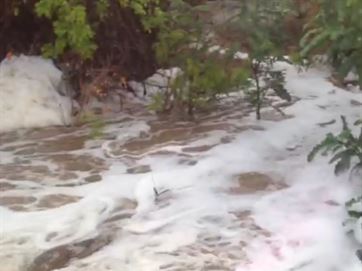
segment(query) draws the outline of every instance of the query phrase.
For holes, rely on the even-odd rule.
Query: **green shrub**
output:
[[[105,122],[100,118],[102,117],[98,116],[91,112],[84,112],[86,113],[82,113],[79,117],[79,121],[81,124],[85,124],[89,126],[90,131],[89,135],[88,135],[90,139],[96,139],[101,138],[104,134]]]
[[[43,16],[50,19],[54,19],[53,23],[54,33],[56,37],[54,44],[46,44],[43,48],[44,55],[48,57],[55,57],[63,53],[67,49],[71,49],[82,56],[84,58],[90,58],[96,48],[96,46],[93,40],[94,33],[89,24],[87,18],[86,8],[83,4],[65,0],[41,0],[36,5],[36,11],[39,16]]]
[[[333,135],[332,133],[327,134],[326,138],[319,144],[315,146],[308,156],[308,161],[312,161],[316,155],[320,153],[325,156],[328,155],[333,155],[329,162],[329,163],[334,164],[335,162],[335,174],[340,174],[352,168],[352,172],[354,170],[362,167],[362,126],[358,136],[353,135],[352,131],[349,127],[345,117],[341,116],[343,127],[341,132],[337,135]],[[357,121],[354,125],[361,125],[361,121]]]
[[[320,7],[319,11],[315,17],[305,26],[307,30],[301,42],[302,54],[305,57],[312,55],[316,52],[321,53],[326,53],[329,61],[338,73],[342,80],[350,72],[356,72],[359,77],[359,85],[362,86],[362,22],[361,18],[362,8],[362,1],[356,0],[318,0]]]
[[[161,26],[159,30],[158,41],[155,47],[156,55],[160,65],[164,67],[178,67],[182,70],[170,83],[165,91],[155,96],[153,106],[158,111],[170,111],[182,117],[187,116],[192,117],[196,108],[202,107],[215,100],[218,95],[227,93],[233,90],[239,89],[246,83],[247,73],[242,66],[233,65],[235,50],[226,50],[225,55],[218,52],[210,52],[210,41],[204,27],[203,21],[200,17],[199,14],[206,10],[208,6],[200,5],[193,6],[181,0],[172,1],[172,5],[167,12],[166,23]]]
[[[329,155],[333,155],[328,163],[335,164],[335,174],[340,174],[350,169],[350,175],[356,174],[362,182],[359,170],[362,168],[362,120],[357,121],[355,124],[356,126],[360,125],[361,127],[359,135],[355,136],[352,132],[344,116],[341,116],[343,127],[341,132],[337,135],[329,133],[321,143],[315,146],[308,156],[308,161],[312,161],[319,152],[324,156]],[[362,216],[362,196],[359,191],[359,195],[353,198],[346,203],[346,210],[349,217],[344,223],[344,225],[349,233],[354,234],[357,241],[361,242],[362,238],[358,229],[362,226],[360,220]]]
[[[130,8],[135,14],[141,18],[145,30],[149,31],[163,22],[163,14],[160,6],[159,0],[101,0],[95,2],[91,4],[86,0],[73,1],[69,0],[39,0],[35,6],[35,10],[38,16],[42,16],[52,20],[55,37],[55,42],[44,45],[43,50],[44,55],[48,57],[56,57],[67,51],[71,51],[79,55],[84,59],[91,58],[97,47],[97,45],[94,39],[95,33],[95,28],[105,17],[112,1],[118,1],[119,8]],[[93,10],[87,8],[95,4],[96,14],[96,18],[93,14]],[[92,20],[88,19],[92,17]]]
[[[280,33],[284,23],[284,19],[286,15],[290,11],[289,6],[289,1],[274,1],[257,0],[253,1],[244,1],[241,9],[239,22],[240,26],[240,30],[244,35],[249,48],[249,65],[251,72],[251,78],[254,85],[246,90],[247,96],[256,109],[256,116],[258,120],[261,118],[261,107],[265,101],[265,97],[267,90],[272,89],[277,96],[289,101],[291,98],[284,86],[285,81],[283,72],[274,70],[274,65],[277,60],[284,59],[283,54],[283,46],[287,37]]]

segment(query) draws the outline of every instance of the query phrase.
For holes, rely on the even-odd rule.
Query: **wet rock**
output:
[[[203,236],[203,241],[207,243],[213,243],[221,241],[222,237],[220,236],[205,236],[204,238]]]
[[[148,165],[140,165],[135,167],[129,168],[127,169],[127,173],[130,174],[138,174],[147,173],[151,171],[151,167]]]
[[[201,221],[203,221],[217,225],[218,223],[219,225],[223,222],[220,216],[210,215],[206,216],[204,216]]]
[[[137,202],[129,199],[123,198],[117,205],[117,206],[113,212],[111,217],[114,216],[121,214],[128,213],[133,213],[133,210],[135,210],[137,206]]]
[[[240,126],[235,128],[235,132],[239,133],[242,132],[250,130],[258,131],[262,131],[266,129],[265,128],[261,126],[255,125],[242,125],[244,126]]]
[[[10,152],[17,151],[23,149],[27,149],[33,147],[37,145],[37,143],[30,143],[22,144],[24,143],[20,143],[18,144],[12,145],[7,147],[1,148],[1,151]]]
[[[164,150],[159,150],[154,152],[153,152],[148,155],[153,156],[177,156],[185,158],[189,158],[193,157],[192,155],[184,153],[179,153],[174,151]]]
[[[6,164],[0,165],[0,175],[3,178],[10,180],[21,180],[36,181],[41,180],[46,176],[50,176],[53,174],[52,173],[47,166],[37,166],[23,165],[16,163],[12,163],[10,164]]]
[[[141,153],[147,152],[149,150],[158,145],[165,144],[174,141],[178,141],[185,140],[189,135],[190,137],[190,130],[188,129],[173,129],[169,130],[166,130],[159,133],[149,138],[143,139],[132,140],[123,145],[122,148],[123,149],[130,152]]]
[[[5,206],[30,204],[36,201],[36,199],[35,197],[27,196],[2,196],[4,197],[0,197],[0,205]]]
[[[136,208],[137,204],[135,201],[128,199],[123,199],[119,206],[118,210],[122,209],[123,210],[134,210]]]
[[[220,139],[220,143],[225,144],[231,143],[232,142],[234,138],[231,136],[225,136]]]
[[[87,155],[60,154],[53,154],[55,155],[50,155],[48,158],[52,161],[60,168],[63,170],[70,171],[84,171],[82,172],[89,171],[102,171],[107,169],[108,167],[106,165],[105,160],[104,160],[100,158]]]
[[[58,269],[63,268],[67,266],[71,260],[76,259],[81,259],[89,256],[94,253],[98,251],[109,244],[112,240],[112,235],[103,234],[96,237],[92,239],[90,239],[76,243],[64,245],[56,247],[44,252],[35,258],[27,271],[52,271]]]
[[[71,151],[78,150],[83,148],[86,140],[87,140],[87,136],[76,136],[68,135],[70,136],[65,136],[58,138],[45,141],[38,147],[37,152],[42,153],[50,153],[64,151]]]
[[[78,178],[78,175],[72,172],[65,172],[63,173],[59,173],[61,174],[56,177],[60,180],[66,181],[69,180],[73,180]]]
[[[204,152],[209,150],[213,148],[216,145],[203,145],[201,146],[191,147],[187,147],[182,149],[183,152],[192,152],[190,153]]]
[[[208,132],[217,131],[228,131],[233,126],[227,123],[214,123],[216,124],[212,124],[196,125],[196,126],[192,128],[192,133],[201,134],[210,133]]]
[[[352,99],[350,102],[352,106],[362,106],[362,102],[360,102],[356,100]]]
[[[102,179],[102,177],[98,174],[94,175],[92,175],[84,178],[85,181],[89,183],[101,181]]]
[[[0,134],[0,140],[1,144],[4,144],[12,142],[18,138],[17,133],[16,131],[11,131],[13,132],[1,133]]]
[[[11,190],[15,188],[16,186],[10,183],[6,182],[0,182],[0,190],[1,192]]]
[[[7,207],[9,208],[9,209],[16,212],[26,212],[31,210],[22,205],[11,205]]]
[[[134,214],[133,212],[123,212],[112,216],[104,222],[107,223],[111,223],[122,220],[131,218]]]
[[[237,178],[238,186],[231,188],[229,192],[232,194],[245,194],[263,191],[274,189],[279,189],[283,187],[282,184],[276,182],[269,176],[261,173],[255,172],[246,172],[248,173],[243,173],[237,176]]]
[[[288,115],[277,111],[275,110],[270,110],[261,113],[261,119],[263,120],[274,121],[276,122],[281,121],[287,119],[289,119],[293,117],[292,115]]]
[[[164,264],[166,265],[162,265],[158,268],[161,270],[167,270],[173,267],[173,264]]]
[[[205,266],[205,270],[212,271],[230,271],[232,270],[227,267],[220,265],[214,264],[210,264],[212,265],[207,265]]]
[[[17,155],[31,155],[36,153],[37,149],[34,147],[30,147],[32,148],[28,148],[22,149],[20,150],[15,152],[14,154]]]
[[[180,159],[178,163],[181,165],[185,165],[192,166],[196,165],[199,162],[196,160],[184,158],[182,159]]]
[[[48,209],[55,208],[68,204],[73,203],[81,199],[80,197],[71,196],[67,195],[59,194],[54,194],[52,195],[47,195],[41,198],[37,204],[37,207],[43,209]]]
[[[17,148],[17,146],[10,146],[6,147],[0,148],[1,151],[6,152],[11,152],[16,150]]]
[[[333,206],[340,206],[341,204],[333,200],[328,200],[324,202],[326,205]]]
[[[250,192],[266,190],[267,189],[269,185],[273,183],[273,179],[267,175],[255,172],[248,172],[250,173],[239,174],[238,179],[239,187],[244,190]]]
[[[251,211],[247,210],[242,211],[234,212],[233,213],[237,219],[241,220],[245,220],[250,218],[251,214]]]

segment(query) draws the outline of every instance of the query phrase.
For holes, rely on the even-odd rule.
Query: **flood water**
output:
[[[0,230],[0,271],[103,270],[169,271],[218,270],[262,271],[261,259],[273,270],[327,271],[333,265],[338,271],[353,271],[358,269],[343,269],[355,261],[347,253],[342,253],[343,263],[337,261],[325,262],[326,257],[338,254],[337,248],[324,250],[338,241],[346,248],[354,247],[344,233],[336,234],[340,229],[344,202],[353,192],[348,185],[334,176],[326,163],[308,164],[305,160],[308,151],[328,131],[338,131],[338,114],[347,114],[352,119],[360,117],[361,95],[340,90],[336,93],[327,94],[333,87],[319,74],[311,74],[309,79],[291,72],[289,87],[306,88],[308,92],[296,91],[293,102],[284,104],[274,96],[270,96],[272,103],[279,104],[285,115],[267,106],[263,111],[263,121],[255,121],[253,109],[238,96],[228,98],[210,112],[200,113],[195,122],[181,122],[158,118],[136,105],[129,104],[123,112],[105,119],[100,138],[91,138],[92,127],[88,125],[21,130],[0,134]],[[315,81],[329,90],[312,96]],[[324,238],[319,234],[327,227]],[[319,125],[337,119],[329,125]],[[292,225],[298,225],[295,230],[290,230]]]

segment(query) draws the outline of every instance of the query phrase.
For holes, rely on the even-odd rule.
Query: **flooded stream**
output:
[[[310,271],[354,271],[358,268],[350,251],[355,247],[340,229],[344,202],[353,192],[347,184],[333,174],[324,160],[310,165],[305,160],[308,151],[326,132],[339,130],[339,121],[322,127],[318,124],[338,119],[340,114],[348,115],[351,120],[361,117],[362,94],[339,90],[331,92],[334,88],[324,77],[324,73],[315,71],[299,75],[294,68],[289,67],[288,86],[294,98],[292,103],[282,105],[285,116],[270,108],[263,108],[263,121],[255,121],[253,109],[238,96],[226,98],[213,113],[201,113],[196,122],[178,122],[159,119],[143,110],[132,111],[132,105],[121,114],[105,121],[101,138],[90,138],[92,128],[86,125],[70,127],[56,127],[22,130],[0,134],[0,271],[49,271],[53,270],[74,271],[130,270],[143,271],[190,271],[194,270],[263,271],[260,259],[271,270],[289,271],[293,270]],[[324,261],[336,255],[340,256],[338,260]],[[346,249],[341,252],[336,246],[336,242]],[[271,97],[276,105],[282,103],[275,97]]]

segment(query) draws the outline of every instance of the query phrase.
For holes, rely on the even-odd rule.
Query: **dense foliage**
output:
[[[80,83],[88,82],[100,72],[105,69],[110,70],[119,77],[140,80],[155,72],[156,64],[152,46],[155,40],[155,26],[162,21],[161,3],[155,0],[140,1],[108,0],[95,1],[87,0],[74,1],[68,0],[33,0],[25,1],[17,0],[13,1],[5,0],[5,9],[0,8],[0,38],[2,42],[0,46],[0,57],[3,58],[9,52],[16,54],[42,54],[53,59],[62,64],[66,64]],[[80,89],[78,82],[74,88]]]
[[[130,8],[141,20],[145,29],[149,31],[162,21],[162,12],[158,5],[160,0],[136,0],[132,1],[124,0],[118,0],[118,3],[111,0],[105,0],[90,2],[85,0],[81,1],[57,0],[40,0],[36,3],[35,8],[37,15],[45,17],[52,20],[54,31],[56,38],[54,42],[50,44],[46,44],[43,49],[45,55],[55,57],[63,53],[67,49],[71,49],[84,58],[91,58],[97,46],[94,39],[96,28],[105,18],[109,13],[109,9],[116,4],[121,8]],[[89,20],[90,16],[93,20]],[[155,5],[155,7],[150,7]]]
[[[184,1],[179,0],[173,2],[167,13],[166,19],[167,23],[162,25],[159,30],[158,40],[155,46],[157,58],[160,64],[165,67],[178,67],[182,70],[170,83],[166,90],[155,97],[153,108],[159,111],[172,111],[175,115],[192,117],[195,108],[200,107],[216,99],[217,95],[221,94],[225,94],[232,90],[239,90],[246,82],[247,76],[247,72],[244,67],[234,65],[234,50],[229,49],[222,53],[217,50],[211,50],[211,42],[204,28],[203,22],[199,15],[208,8],[205,5],[198,5],[194,6]]]

